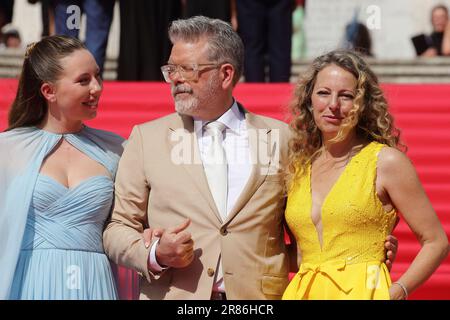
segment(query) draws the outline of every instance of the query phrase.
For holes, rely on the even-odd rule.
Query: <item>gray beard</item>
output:
[[[184,115],[193,116],[197,115],[200,108],[200,101],[198,97],[193,96],[188,99],[184,100],[180,99],[178,100],[174,97],[175,106],[175,110],[180,114]],[[212,101],[216,93],[219,80],[212,78],[207,82],[207,94],[203,100],[207,102]],[[207,106],[203,106],[202,108],[209,107]]]
[[[175,99],[175,110],[179,113],[185,115],[191,115],[197,111],[199,106],[199,102],[198,98],[192,97],[186,100],[179,100]]]

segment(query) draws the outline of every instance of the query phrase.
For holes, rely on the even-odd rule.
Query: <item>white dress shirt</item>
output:
[[[227,214],[232,210],[239,196],[243,190],[252,170],[250,158],[250,152],[248,134],[244,115],[239,109],[235,101],[231,108],[226,111],[221,117],[216,120],[227,126],[224,132],[223,146],[225,150],[228,164],[228,185]],[[205,155],[208,148],[212,141],[212,137],[205,134],[204,126],[208,121],[194,119],[194,127],[196,134],[202,161],[205,159]]]

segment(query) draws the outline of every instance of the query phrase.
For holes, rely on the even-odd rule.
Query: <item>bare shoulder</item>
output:
[[[395,148],[386,146],[379,151],[377,164],[378,172],[382,174],[399,174],[403,173],[408,172],[412,169],[413,170],[413,166],[410,160],[404,153],[399,150]]]

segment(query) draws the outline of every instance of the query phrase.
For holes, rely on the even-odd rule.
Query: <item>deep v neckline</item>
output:
[[[370,142],[362,148],[353,156],[349,160],[345,166],[344,170],[340,174],[324,198],[321,204],[320,209],[320,220],[322,224],[322,234],[321,232],[322,239],[322,243],[320,242],[319,233],[316,226],[313,221],[312,216],[313,203],[312,176],[312,163],[309,163],[308,168],[309,171],[308,174],[309,201],[310,205],[309,216],[309,220],[315,229],[318,245],[321,253],[326,245],[325,244],[325,230],[323,222],[323,216],[324,218],[323,209],[331,195],[337,187],[351,166],[354,161],[372,142]]]

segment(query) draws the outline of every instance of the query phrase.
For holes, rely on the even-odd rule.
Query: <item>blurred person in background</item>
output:
[[[118,71],[117,79],[123,81],[162,81],[163,79],[159,66],[166,64],[170,54],[171,44],[167,36],[167,32],[170,22],[181,17],[182,11],[182,7],[181,0],[135,0],[131,1],[125,0],[119,1],[120,7],[120,50],[118,60]]]
[[[280,0],[276,1],[268,0],[237,0],[236,5],[238,24],[238,32],[242,39],[245,47],[244,76],[246,82],[266,82],[266,78],[270,82],[289,82],[291,73],[291,54],[292,32],[292,15],[297,3],[293,0]],[[268,74],[266,74],[266,67],[268,67]]]
[[[8,25],[4,27],[3,28],[3,40],[0,44],[0,47],[5,48],[20,48],[22,47],[22,43],[20,35],[17,29],[11,27],[7,28],[5,28],[9,26]]]
[[[450,56],[450,22],[448,18],[448,14],[447,13],[447,18],[444,33],[443,31],[442,48],[442,55],[445,56]],[[440,26],[444,23],[443,20],[440,24]]]
[[[183,8],[183,16],[187,18],[199,15],[222,20],[230,23],[235,31],[237,30],[237,19],[236,4],[236,0],[218,0],[214,1],[206,0],[182,0]]]
[[[111,23],[113,18],[113,13],[115,0],[58,0],[55,4],[55,30],[56,34],[65,35],[78,38],[81,25],[76,23],[81,21],[80,17],[76,17],[77,12],[76,8],[86,15],[86,35],[85,44],[88,50],[91,52],[100,68],[101,73],[103,73],[106,55],[106,51]]]
[[[347,45],[346,48],[347,49],[356,51],[365,56],[373,56],[372,49],[372,41],[369,30],[366,25],[362,23],[355,20],[355,21],[351,23],[346,26],[346,33],[345,31]]]
[[[433,7],[431,13],[431,22],[433,29],[432,33],[426,37],[428,48],[419,56],[426,57],[430,57],[446,55],[443,51],[443,44],[444,32],[449,22],[448,15],[448,8],[444,5],[440,4]]]
[[[14,0],[0,0],[0,42],[4,41],[3,40],[2,28],[6,25],[10,23],[11,23],[12,19],[13,12]]]
[[[292,34],[292,46],[291,51],[292,49],[291,57],[293,61],[297,61],[302,59],[306,57],[306,36],[304,24],[305,16],[306,15],[305,8],[306,0],[296,0],[296,7],[293,13],[292,22],[293,33]]]

